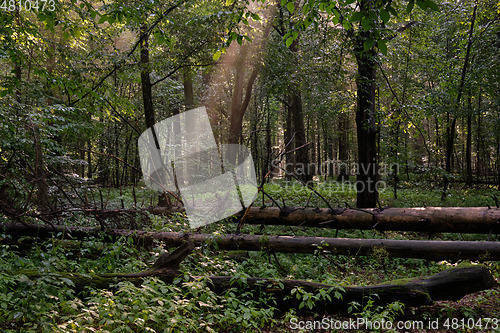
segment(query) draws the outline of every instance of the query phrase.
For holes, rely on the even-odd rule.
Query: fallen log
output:
[[[485,207],[441,207],[407,208],[365,209],[350,209],[338,208],[334,209],[324,208],[308,208],[286,207],[282,209],[275,207],[258,208],[252,206],[244,220],[245,224],[298,226],[339,229],[357,229],[368,230],[373,229],[381,231],[395,230],[400,231],[465,233],[500,234],[500,209]],[[148,210],[153,214],[166,215],[178,212],[183,212],[183,208],[175,208],[155,207]],[[236,223],[242,218],[243,212],[236,215]]]
[[[497,284],[491,273],[486,267],[479,265],[473,266],[469,266],[452,268],[431,276],[396,281],[370,286],[355,286],[339,287],[323,284],[299,280],[281,280],[253,277],[242,281],[230,276],[209,276],[207,286],[214,292],[222,294],[232,288],[237,288],[243,291],[255,291],[258,296],[262,291],[275,297],[277,308],[285,311],[293,307],[300,312],[302,297],[298,299],[291,291],[299,286],[305,292],[316,295],[323,289],[328,296],[316,301],[312,310],[323,313],[330,314],[345,311],[350,302],[355,301],[364,305],[370,296],[376,305],[384,305],[397,301],[412,307],[431,304],[435,301],[442,300],[458,300],[467,294],[491,288]],[[144,277],[156,276],[167,283],[172,283],[177,275],[173,270],[165,273],[151,272],[145,272],[133,274],[105,274],[101,275],[68,273],[51,273],[52,276],[61,276],[72,281],[76,290],[80,291],[87,287],[91,287],[104,289],[117,287],[115,283],[126,280],[140,286]],[[18,272],[31,279],[37,279],[43,274],[36,270]],[[192,281],[200,277],[191,277]]]
[[[462,259],[477,260],[489,260],[496,261],[500,260],[500,242],[490,241],[432,241],[410,240],[333,238],[325,237],[285,236],[257,235],[221,235],[169,232],[149,232],[137,230],[130,230],[114,229],[103,231],[97,228],[74,227],[57,225],[53,227],[46,225],[2,224],[4,232],[16,237],[25,236],[32,236],[42,238],[47,238],[53,235],[58,235],[79,239],[83,239],[101,234],[106,235],[111,240],[121,237],[132,237],[136,244],[152,244],[156,241],[162,241],[169,247],[178,246],[182,244],[188,239],[196,244],[210,243],[220,250],[242,250],[253,251],[266,250],[289,253],[314,253],[319,250],[328,252],[334,255],[371,255],[375,249],[383,249],[390,257],[418,258],[432,260],[443,260],[447,259],[456,260]]]

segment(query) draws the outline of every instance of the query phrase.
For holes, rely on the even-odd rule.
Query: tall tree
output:
[[[305,30],[314,22],[318,23],[322,20],[325,13],[333,24],[342,26],[350,37],[353,46],[352,51],[357,61],[357,74],[356,81],[357,96],[356,119],[358,144],[357,207],[376,207],[378,197],[377,126],[375,104],[375,86],[377,57],[379,52],[387,53],[386,40],[396,32],[385,27],[391,17],[397,15],[394,2],[389,0],[358,0],[354,6],[351,1],[312,0],[304,3],[302,10],[304,18],[293,26],[298,30]],[[428,8],[437,10],[436,4],[430,0],[420,0],[415,3],[424,10]],[[285,35],[287,45],[291,45],[298,36],[297,32],[292,30]],[[285,0],[281,2],[291,11],[295,11],[295,2]],[[410,0],[407,7],[408,13],[413,9],[415,1]]]
[[[458,115],[457,111],[461,106],[461,101],[466,78],[469,66],[471,48],[473,41],[473,35],[477,9],[477,3],[475,3],[471,16],[470,25],[468,36],[468,40],[463,64],[455,102],[455,113],[452,117],[451,124],[447,127],[446,150],[446,156],[445,169],[448,174],[452,172],[452,160],[455,140],[456,126]],[[445,175],[442,199],[446,198],[449,181],[449,175]]]

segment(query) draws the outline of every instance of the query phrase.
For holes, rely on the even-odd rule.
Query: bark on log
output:
[[[196,244],[208,242],[214,244],[219,250],[238,250],[257,251],[261,249],[289,253],[313,253],[321,249],[329,252],[334,255],[370,255],[374,250],[381,249],[385,250],[388,256],[394,257],[415,258],[434,260],[452,259],[489,260],[496,261],[500,260],[500,242],[486,241],[431,241],[409,240],[375,239],[359,239],[316,237],[290,236],[244,235],[234,235],[216,236],[209,234],[190,234],[174,232],[151,232],[115,229],[104,231],[94,228],[59,226],[37,225],[9,224],[3,224],[4,232],[16,236],[32,236],[44,238],[59,234],[69,235],[73,238],[83,239],[103,233],[109,236],[111,240],[121,236],[132,237],[137,244],[151,244],[155,241],[163,241],[168,246],[180,246],[188,239]]]
[[[500,209],[484,207],[442,207],[408,208],[364,209],[351,209],[337,208],[333,210],[322,208],[308,208],[286,207],[282,209],[275,207],[269,207],[262,209],[252,206],[243,223],[252,224],[301,226],[340,229],[373,229],[383,231],[392,230],[403,231],[465,233],[500,234]],[[155,207],[148,210],[154,214],[170,214],[174,212],[182,212],[183,209],[168,210],[161,207]],[[242,212],[235,217],[241,218]]]
[[[213,291],[220,294],[234,287],[247,291],[255,291],[257,296],[263,291],[274,296],[277,301],[277,307],[281,310],[295,308],[300,312],[299,306],[301,301],[292,296],[290,297],[292,289],[299,287],[307,292],[317,294],[323,288],[330,296],[330,300],[324,299],[315,303],[313,310],[322,313],[336,313],[345,311],[350,302],[355,301],[361,304],[365,304],[369,296],[378,295],[371,299],[378,305],[383,305],[397,301],[409,306],[429,305],[438,300],[458,300],[467,294],[491,288],[497,284],[489,270],[484,265],[459,267],[446,270],[434,275],[401,281],[396,281],[370,286],[349,286],[342,289],[329,285],[299,280],[279,280],[263,278],[248,278],[244,284],[230,276],[209,276],[209,288]],[[85,287],[108,288],[120,281],[129,281],[137,285],[141,285],[143,277],[155,276],[163,280],[167,283],[171,283],[177,275],[175,271],[163,273],[153,272],[147,272],[132,274],[112,274],[98,275],[63,273],[57,273],[62,277],[72,280],[77,291],[81,291]],[[40,278],[41,274],[38,270],[22,271],[22,274],[32,279]],[[335,297],[336,291],[342,294],[341,300]]]

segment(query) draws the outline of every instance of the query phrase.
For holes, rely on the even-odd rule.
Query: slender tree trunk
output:
[[[439,120],[437,116],[434,116],[435,126],[435,141],[436,151],[437,151],[435,164],[436,168],[442,165],[441,147],[440,133]]]
[[[301,93],[292,88],[291,91],[290,102],[290,106],[295,137],[294,138],[296,151],[294,152],[295,156],[295,162],[294,175],[302,181],[307,182],[312,179],[312,173],[308,171],[309,161],[308,150],[305,145],[307,144],[304,122],[304,117]]]
[[[46,175],[44,167],[43,156],[43,151],[41,141],[39,128],[36,124],[32,124],[34,141],[34,149],[35,153],[34,160],[35,177],[36,191],[36,198],[38,209],[43,213],[50,211],[49,197],[48,192],[48,185],[46,179]]]
[[[148,41],[149,37],[147,33],[147,26],[142,24],[141,29],[140,58],[141,70],[141,84],[143,99],[144,115],[147,128],[151,129],[153,138],[157,149],[160,149],[159,141],[154,126],[156,122],[153,102],[152,85],[150,75],[150,70],[149,47]],[[158,198],[158,205],[163,205],[170,206],[170,198],[164,193],[159,193]]]
[[[140,58],[141,68],[141,84],[143,99],[143,103],[146,126],[153,129],[155,122],[155,118],[153,102],[152,91],[152,86],[150,77],[149,50],[147,30],[147,26],[143,25],[141,28]],[[155,131],[153,131],[153,135],[158,148],[159,147]]]
[[[476,179],[479,180],[483,173],[483,154],[484,148],[483,150],[482,123],[481,117],[482,115],[481,107],[482,95],[482,89],[479,90],[478,103],[477,123],[476,144]]]
[[[243,117],[245,110],[242,109],[243,93],[244,88],[245,68],[246,52],[242,51],[239,56],[235,64],[235,80],[233,89],[230,116],[229,143],[235,144],[239,143],[241,135]]]
[[[120,136],[120,134],[117,123],[115,122],[113,123],[114,137],[115,137],[114,144],[113,154],[117,157],[119,157],[120,149],[119,145],[121,140],[119,140]],[[113,159],[114,166],[114,170],[112,178],[113,186],[115,187],[119,187],[121,186],[120,181],[120,175],[119,173],[120,169],[119,164],[119,160],[116,158]]]
[[[284,135],[284,144],[286,147],[286,151],[290,151],[294,149],[293,142],[294,134],[293,136],[292,115],[292,111],[289,103],[286,103],[285,108],[286,115],[286,119]],[[285,175],[286,180],[290,180],[295,168],[295,154],[291,153],[287,153],[285,158],[286,162],[285,169],[286,174]]]
[[[272,144],[271,117],[271,112],[269,102],[269,96],[267,96],[266,99],[266,107],[267,111],[266,114],[267,118],[266,123],[266,160],[265,167],[262,168],[262,179],[263,181],[265,176],[270,169],[275,167],[271,164],[272,149]],[[272,177],[272,172],[271,175]]]
[[[296,177],[305,183],[312,179],[312,174],[308,173],[309,155],[307,147],[305,146],[307,142],[307,138],[304,123],[304,117],[302,99],[298,82],[291,82],[288,88],[288,93],[289,115],[289,122],[291,119],[292,123],[287,126],[293,126],[294,139],[295,149],[298,149],[293,153],[294,157],[294,163],[293,172]],[[298,51],[298,46],[299,40],[297,37],[290,46],[290,50],[294,58],[294,62],[298,62],[296,55]]]
[[[393,141],[390,150],[393,164],[391,167],[391,173],[393,181],[393,195],[394,199],[397,199],[397,190],[399,178],[399,160],[398,156],[399,146],[399,135],[401,122],[399,119],[400,110],[399,107],[393,111],[396,119],[394,124],[391,130],[391,136]]]
[[[349,180],[348,156],[349,144],[348,140],[349,140],[348,132],[349,130],[349,116],[345,113],[340,113],[338,121],[338,131],[339,129],[338,138],[338,153],[339,167],[337,181],[340,182],[344,182]]]
[[[322,121],[322,128],[325,145],[326,150],[325,153],[325,160],[328,163],[325,176],[325,181],[329,177],[333,177],[337,160],[337,156],[334,150],[336,146],[335,141],[331,136],[331,131],[328,130],[328,123],[331,121],[328,119]]]
[[[184,90],[185,104],[186,110],[189,110],[193,108],[195,103],[194,102],[194,97],[192,75],[191,70],[187,67],[186,67],[183,72],[183,86]]]
[[[469,63],[470,53],[471,48],[473,40],[473,34],[476,16],[477,8],[477,4],[475,4],[473,10],[470,26],[467,46],[465,58],[461,73],[461,77],[457,93],[457,96],[455,104],[456,109],[460,108],[462,94]],[[446,132],[448,133],[446,145],[446,160],[445,169],[447,173],[451,173],[452,169],[452,164],[453,152],[455,137],[457,116],[455,114],[452,119],[451,124]],[[442,196],[442,201],[446,198],[449,182],[448,176],[445,175],[443,191]]]
[[[130,133],[126,142],[125,148],[124,151],[124,155],[123,159],[125,162],[123,165],[123,170],[121,175],[120,184],[124,184],[127,185],[127,169],[128,171],[127,163],[129,163],[129,157],[129,152],[133,137],[134,132],[130,131]],[[132,163],[130,163],[130,164],[134,164]]]
[[[247,52],[242,52],[236,64],[236,73],[230,113],[230,124],[229,143],[236,144],[240,141],[242,132],[243,118],[250,101],[254,84],[258,74],[258,65],[255,65],[247,81],[246,86],[244,81],[245,77],[245,61]]]
[[[248,64],[250,50],[248,45],[243,45],[240,49],[240,51],[236,58],[235,67],[236,72],[230,114],[229,143],[234,144],[239,143],[242,132],[243,118],[251,99],[254,84],[260,70],[260,65],[259,60],[255,61],[251,72],[245,85],[245,71]],[[259,46],[263,47],[270,32],[271,24],[267,24]]]
[[[471,97],[469,94],[468,99],[469,113],[467,117],[467,125],[466,148],[466,175],[467,185],[470,186],[472,185],[473,176],[472,167],[472,112],[472,108]]]
[[[322,163],[321,156],[321,137],[320,133],[321,133],[318,114],[316,115],[314,120],[315,124],[315,128],[316,146],[316,153],[315,151],[316,159],[316,163],[318,170],[319,174],[321,174],[321,167]]]

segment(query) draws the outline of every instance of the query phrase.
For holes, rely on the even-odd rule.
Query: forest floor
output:
[[[276,321],[273,325],[262,332],[269,333],[296,332],[306,333],[310,332],[319,333],[336,332],[340,333],[351,332],[406,332],[410,333],[431,332],[445,333],[450,332],[500,332],[500,286],[491,289],[467,295],[457,301],[437,301],[432,305],[415,308],[408,308],[396,316],[386,318],[379,316],[370,316],[365,313],[359,313],[348,316],[344,315],[328,316],[301,316],[298,320],[302,321],[301,330],[297,321],[280,322]],[[317,329],[306,329],[307,325],[313,325],[316,320]],[[375,321],[379,321],[384,329],[376,329]],[[335,325],[345,325],[346,329],[335,329]],[[367,329],[365,324],[371,320],[372,329]],[[398,322],[402,323],[404,329],[396,329]],[[384,312],[379,309],[380,314]]]
[[[241,292],[235,288],[222,295],[216,295],[207,288],[206,279],[192,282],[181,277],[172,285],[167,285],[154,278],[146,279],[141,286],[121,283],[108,290],[89,288],[78,294],[74,292],[71,281],[60,276],[60,272],[91,274],[122,272],[126,273],[142,271],[148,268],[164,250],[162,243],[147,249],[134,246],[130,238],[122,238],[112,244],[97,237],[82,241],[60,240],[59,236],[43,241],[30,237],[15,239],[3,233],[0,226],[0,331],[5,332],[254,332],[348,332],[363,331],[362,326],[355,329],[338,329],[321,327],[306,329],[307,322],[340,323],[363,319],[375,322],[421,321],[427,325],[438,319],[440,327],[436,330],[410,329],[369,329],[364,331],[403,332],[500,332],[500,287],[468,295],[457,301],[439,301],[430,306],[407,308],[398,302],[381,307],[369,301],[365,304],[351,304],[349,314],[321,317],[310,312],[306,302],[299,314],[294,309],[282,314],[274,308],[273,299],[267,296]],[[181,272],[188,276],[230,275],[243,282],[249,275],[281,279],[301,279],[339,286],[377,284],[396,279],[435,274],[460,263],[445,261],[436,262],[417,259],[391,258],[380,251],[368,256],[325,256],[318,254],[289,254],[260,251],[239,256],[207,246],[200,246],[181,265]],[[441,202],[441,189],[402,181],[397,200],[393,199],[391,187],[381,193],[381,205],[394,207],[429,206],[483,206],[496,204],[493,197],[499,193],[496,188],[466,189],[459,187],[451,189],[445,202]],[[266,226],[264,230],[258,226],[245,225],[243,233],[321,236],[329,237],[427,239],[428,235],[414,233],[341,230],[278,226]],[[325,206],[324,202],[304,187],[276,183],[266,185],[265,191],[289,206]],[[108,207],[145,207],[156,202],[157,194],[143,188],[102,191]],[[140,229],[155,231],[185,231],[188,227],[186,218],[179,214],[170,217],[150,216],[150,221],[136,227]],[[333,182],[321,184],[315,187],[333,205],[353,204],[355,192]],[[67,216],[57,224],[85,226],[100,226],[99,221],[88,215],[75,213]],[[233,233],[236,227],[234,223],[220,222],[203,227],[200,232],[218,234]],[[485,240],[488,235],[450,234],[434,234],[432,240]],[[489,267],[496,280],[500,280],[500,262],[481,262]],[[34,269],[44,273],[44,278],[31,281],[24,272]],[[492,235],[490,240],[499,241],[499,235]],[[95,193],[87,197],[99,198],[100,194]],[[305,295],[313,299],[318,295]],[[117,221],[105,221],[111,225]],[[126,221],[118,221],[125,227]]]

